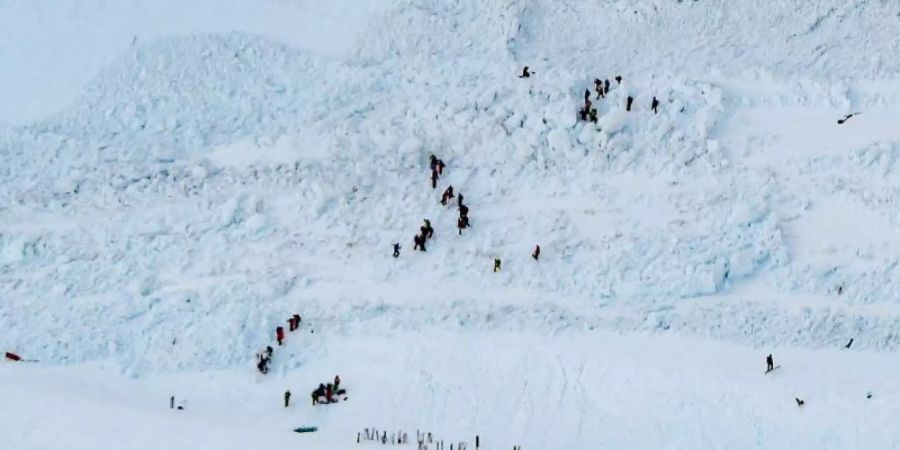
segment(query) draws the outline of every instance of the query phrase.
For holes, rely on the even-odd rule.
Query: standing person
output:
[[[334,380],[334,389],[336,393],[340,388],[341,380],[342,379],[338,376],[340,375],[335,375]]]
[[[774,362],[772,354],[769,354],[766,358],[767,369],[766,372],[770,372],[770,371],[774,370]]]
[[[287,322],[289,325],[289,330],[287,331],[293,332],[295,329],[294,317],[290,317],[287,321]]]
[[[610,83],[609,79],[605,79],[604,82],[604,88],[605,94],[608,94],[609,92],[611,83]]]
[[[494,261],[494,268],[493,270],[495,273],[500,271],[501,269],[501,259],[497,258],[495,258]]]
[[[436,165],[438,176],[441,176],[444,168],[446,166],[442,159],[438,159]]]
[[[466,228],[466,218],[462,217],[459,217],[458,220],[457,224],[458,230],[458,234],[461,235],[464,228]]]
[[[283,342],[284,338],[284,331],[283,327],[279,326],[276,329],[276,337],[278,345],[281,346]]]
[[[289,390],[287,390],[284,394],[284,406],[285,408],[289,407],[290,397],[291,399],[291,394]]]
[[[541,250],[539,245],[536,245],[536,246],[532,254],[533,259],[537,261],[539,258]]]
[[[394,258],[398,258],[400,255],[400,250],[401,248],[400,243],[394,243],[393,246],[393,256]]]
[[[457,197],[458,203],[458,207],[462,207],[463,205],[463,195],[460,193],[458,193]]]
[[[453,192],[453,188],[451,184],[444,192],[442,195],[441,202],[442,205],[446,205],[449,201],[451,199],[454,197]]]
[[[266,357],[269,359],[271,359],[273,352],[274,351],[272,347],[268,345],[267,345],[265,353],[266,353]]]
[[[296,326],[297,329],[299,329],[299,325],[302,321],[302,319],[300,315],[295,313],[293,316]]]
[[[438,173],[437,169],[433,169],[432,172],[431,178],[432,186],[433,189],[436,189],[436,186],[438,178]]]
[[[620,85],[622,81],[622,76],[618,75],[620,76],[616,76],[615,79],[617,83],[618,84]]]
[[[423,252],[427,252],[425,245],[425,239],[424,235],[417,235],[415,236],[414,237],[414,250],[418,249]]]
[[[653,96],[651,104],[651,109],[653,110],[654,114],[657,114],[658,112],[659,101],[658,100],[655,96]]]
[[[460,205],[459,208],[459,213],[460,217],[468,217],[469,208],[465,205]]]
[[[422,219],[424,220],[424,224],[422,228],[423,235],[426,239],[434,237],[433,236],[434,230],[431,225],[430,221],[427,219]]]
[[[634,99],[633,98],[632,96],[628,96],[626,102],[626,111],[631,111],[632,104]]]
[[[333,403],[333,397],[334,393],[333,386],[331,383],[327,384],[325,393],[326,403]]]
[[[604,90],[602,81],[599,79],[595,79],[594,81],[595,87],[595,91],[597,95],[596,99],[600,100],[598,99],[604,98]]]
[[[430,162],[430,167],[432,171],[435,171],[436,170],[437,162],[437,157],[433,154],[431,154],[429,158]]]
[[[590,101],[590,92],[587,88],[584,93],[584,100],[585,104],[588,104]]]

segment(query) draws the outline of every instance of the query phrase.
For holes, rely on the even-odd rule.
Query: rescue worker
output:
[[[657,114],[658,112],[659,103],[658,99],[654,96],[653,96],[651,104],[651,109],[653,110],[654,114]]]
[[[276,329],[276,338],[279,346],[281,346],[283,342],[284,338],[284,331],[283,327],[279,326]]]
[[[284,394],[284,406],[285,408],[289,407],[290,397],[291,399],[291,394],[289,390],[287,390]]]

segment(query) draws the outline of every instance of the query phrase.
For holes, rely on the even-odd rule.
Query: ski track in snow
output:
[[[628,437],[648,433],[641,446],[661,446],[686,423],[666,423],[663,414],[689,415],[710,425],[696,435],[707,438],[737,422],[748,426],[707,446],[836,447],[874,448],[892,439],[889,432],[866,438],[872,426],[865,416],[814,443],[762,413],[765,407],[719,372],[713,397],[671,358],[644,373],[623,349],[621,368],[572,350],[563,340],[592,345],[610,332],[680,339],[708,338],[754,348],[786,346],[800,352],[830,351],[854,337],[853,351],[895,353],[900,345],[900,221],[896,172],[900,141],[900,64],[897,60],[900,6],[891,2],[824,0],[811,9],[789,1],[762,6],[725,1],[496,2],[416,0],[323,4],[312,2],[124,2],[115,5],[9,1],[0,5],[0,44],[0,58],[18,62],[0,69],[0,180],[0,338],[7,348],[51,364],[110,362],[127,375],[151,378],[218,369],[252,369],[253,356],[290,313],[301,312],[308,330],[334,339],[287,347],[273,375],[305,383],[320,359],[340,366],[341,352],[368,353],[357,341],[384,339],[362,360],[406,364],[390,348],[394,336],[547,336],[556,343],[533,353],[520,348],[499,366],[517,383],[502,391],[467,390],[472,378],[496,375],[455,365],[490,366],[501,348],[417,342],[408,351],[424,366],[409,370],[410,398],[366,399],[365,405],[389,405],[397,426],[419,427],[397,411],[417,411],[422,423],[456,423],[447,435],[510,424],[504,442],[551,421],[565,437],[540,435],[545,448],[635,447]],[[575,120],[583,90],[620,73],[625,80],[597,105],[600,127]],[[663,395],[649,432],[614,414],[608,405],[652,401]],[[466,196],[473,227],[456,234],[456,208],[437,203],[447,183]],[[437,231],[425,254],[412,251],[411,239],[424,217]],[[449,164],[436,190],[430,189],[427,163],[432,152]],[[340,430],[348,436],[369,419],[363,407]],[[801,382],[786,376],[778,394],[791,399]],[[836,409],[855,411],[853,400],[828,399]],[[750,408],[719,412],[715,405],[733,401]],[[437,372],[436,353],[457,370]],[[809,421],[828,430],[833,417],[817,416]],[[658,116],[647,110],[653,95],[662,101]],[[393,241],[404,245],[400,259],[389,257]],[[528,256],[535,243],[543,249],[539,263]],[[530,65],[536,76],[517,79],[523,65]],[[490,272],[493,258],[503,258],[503,272]],[[635,111],[623,112],[627,96],[635,96]],[[649,384],[661,390],[635,394],[633,388]],[[684,389],[693,402],[665,394]],[[853,111],[862,113],[837,126],[836,120]]]

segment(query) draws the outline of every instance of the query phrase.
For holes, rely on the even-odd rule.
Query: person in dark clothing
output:
[[[439,176],[442,175],[443,170],[446,166],[442,159],[438,159],[437,162],[436,166],[437,172]]]
[[[334,397],[333,399],[334,392],[333,385],[329,383],[326,387],[325,391],[325,395],[326,403],[334,403]]]
[[[499,258],[495,258],[494,261],[494,266],[493,270],[495,273],[500,271],[501,269],[501,261]]]
[[[611,83],[610,83],[609,79],[605,79],[604,82],[604,90],[605,94],[608,94],[609,92]]]
[[[615,79],[617,82],[617,84],[621,84],[622,80],[622,78],[619,74],[619,76],[616,76]]]
[[[334,389],[336,393],[339,389],[340,390],[341,379],[340,379],[339,375],[335,375],[334,380]]]
[[[531,74],[529,71],[529,66],[524,66],[522,73],[519,77],[520,78],[530,78]]]
[[[284,331],[283,327],[280,326],[276,328],[276,338],[279,346],[281,346],[283,342],[284,338]]]
[[[597,96],[596,99],[600,99],[604,97],[604,93],[602,81],[600,79],[596,79],[594,80],[595,88],[595,92]]]
[[[584,93],[584,98],[585,104],[589,104],[588,103],[590,100],[590,92],[587,88]]]
[[[400,243],[394,243],[393,246],[393,256],[394,258],[398,258],[400,255],[400,250],[401,248]]]
[[[657,114],[658,112],[659,103],[658,99],[654,96],[652,99],[651,104],[651,109],[653,110],[654,114]]]
[[[436,189],[436,186],[438,178],[438,173],[437,169],[433,170],[432,171],[431,180],[433,189]]]
[[[539,245],[536,245],[536,246],[532,254],[533,259],[537,261],[539,258],[541,250]]]
[[[774,363],[772,354],[769,354],[766,358],[767,369],[766,371],[768,372],[774,370]]]
[[[423,236],[418,235],[414,236],[414,250],[418,249],[422,251],[422,252],[426,252],[425,241],[425,237]]]
[[[287,390],[284,394],[284,404],[285,408],[289,407],[290,397],[291,399],[291,394],[289,390]]]
[[[596,124],[598,121],[598,117],[596,108],[594,108],[589,111],[588,116],[589,121]]]
[[[326,390],[324,384],[320,383],[320,385],[313,391],[311,395],[312,399],[312,404],[315,405],[319,403],[320,398],[325,396]]]
[[[422,219],[424,220],[424,224],[422,228],[421,229],[423,233],[423,236],[427,239],[432,238],[434,233],[434,230],[429,220],[427,219]]]
[[[453,188],[451,184],[444,192],[442,195],[441,202],[442,205],[446,205],[449,201],[451,199],[454,197],[453,192]]]
[[[458,220],[457,224],[459,236],[460,235],[462,234],[462,230],[466,227],[466,218],[464,217],[459,217]]]
[[[299,325],[302,321],[302,319],[300,315],[295,313],[293,316],[296,326],[297,330],[299,327]]]
[[[433,154],[431,154],[429,158],[430,162],[430,167],[432,171],[435,171],[437,166],[437,157]]]
[[[274,349],[270,346],[267,346],[266,349],[266,355],[268,359],[271,359]]]
[[[632,96],[628,96],[626,102],[626,111],[631,111],[632,104],[634,99],[633,98]]]
[[[463,196],[460,192],[457,196],[458,204],[459,207],[463,206]]]
[[[287,330],[293,332],[296,328],[295,324],[294,319],[295,318],[291,317],[287,320],[287,322],[289,325],[289,330]]]
[[[261,357],[258,362],[257,367],[260,372],[265,375],[268,371],[268,367],[267,367],[269,359],[265,357]]]
[[[468,217],[469,208],[465,205],[460,205],[459,208],[459,213],[460,217]]]

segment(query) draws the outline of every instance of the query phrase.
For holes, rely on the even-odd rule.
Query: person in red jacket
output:
[[[284,331],[283,327],[280,326],[276,328],[276,338],[279,346],[281,346],[284,339]]]

